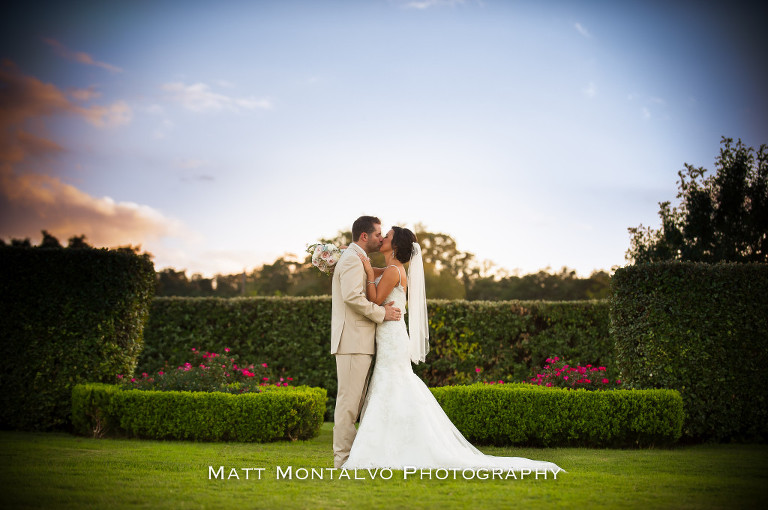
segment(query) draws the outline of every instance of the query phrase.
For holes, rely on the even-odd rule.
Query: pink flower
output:
[[[282,376],[280,379],[281,382],[285,380],[284,379]]]
[[[164,375],[164,372],[163,371],[159,371],[158,374],[159,375]]]
[[[499,384],[504,384],[504,381],[503,380],[499,380],[498,383]]]
[[[142,375],[142,377],[146,378],[147,376],[148,378],[148,374],[145,372],[143,372]]]
[[[602,371],[606,371],[606,367],[599,367],[599,370]]]
[[[236,364],[233,364],[233,368],[236,369],[238,368]]]
[[[131,378],[131,382],[136,382],[136,379],[135,378]]]
[[[119,374],[118,374],[115,376],[119,379],[122,379],[123,377],[123,375]]]
[[[191,351],[194,352],[197,350],[195,348],[191,348]]]
[[[606,384],[610,381],[607,378],[603,378],[602,381],[603,384]]]
[[[262,381],[263,379],[263,381],[267,381],[270,379],[267,377],[263,377]]]
[[[554,357],[553,360],[554,362],[559,361],[560,358],[558,357]]]
[[[267,366],[267,363],[262,363],[262,367],[267,368],[268,364]]]
[[[242,373],[243,375],[249,377],[254,377],[255,374],[244,369],[243,368]]]
[[[553,385],[551,384],[553,383],[550,382],[546,383],[547,388],[548,387],[550,387]]]
[[[293,381],[293,378],[289,377],[286,379],[289,381]]]
[[[230,348],[227,347],[223,350],[227,353],[230,352]]]
[[[567,375],[563,377],[564,380],[568,380],[569,379],[569,375],[568,377]]]

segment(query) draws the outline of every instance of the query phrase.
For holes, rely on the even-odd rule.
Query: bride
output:
[[[450,468],[461,469],[488,469],[550,471],[556,474],[562,470],[554,463],[517,457],[497,457],[484,454],[469,443],[451,422],[427,387],[411,368],[411,361],[417,363],[424,361],[428,348],[428,328],[423,264],[420,246],[415,235],[407,228],[392,227],[384,239],[380,251],[384,255],[387,264],[386,268],[372,268],[369,260],[359,253],[369,280],[375,280],[376,286],[367,286],[367,298],[378,304],[394,301],[396,306],[404,311],[407,295],[410,337],[404,321],[388,321],[378,325],[376,332],[376,361],[361,416],[359,427],[348,458],[341,468],[348,469],[375,468],[403,469],[409,467],[428,469]],[[404,265],[407,261],[409,265],[407,276]]]

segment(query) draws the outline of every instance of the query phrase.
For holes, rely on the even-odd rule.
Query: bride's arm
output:
[[[394,288],[399,281],[399,272],[396,267],[387,272],[385,268],[373,268],[368,258],[358,253],[358,257],[361,259],[367,277],[366,288],[366,295],[369,301],[381,305],[389,294]],[[375,277],[382,276],[377,287],[374,283]]]

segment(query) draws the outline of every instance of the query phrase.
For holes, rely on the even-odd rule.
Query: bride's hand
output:
[[[364,268],[365,271],[368,276],[369,279],[373,279],[374,272],[369,259],[365,256],[360,253],[356,253],[361,260],[363,264]]]

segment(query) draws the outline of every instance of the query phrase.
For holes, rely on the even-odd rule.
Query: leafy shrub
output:
[[[70,420],[72,386],[79,382],[90,381],[113,382],[116,373],[129,373],[134,370],[142,343],[142,328],[147,317],[154,287],[154,268],[148,257],[125,250],[38,248],[1,246],[0,255],[0,345],[9,362],[3,363],[0,372],[0,428],[40,430],[67,426]]]
[[[670,262],[632,266],[617,270],[612,282],[611,330],[616,343],[616,359],[626,384],[636,388],[673,388],[680,392],[685,402],[687,417],[683,433],[690,438],[718,440],[768,438],[768,295],[768,264],[716,264]]]
[[[428,304],[431,350],[425,362],[413,369],[430,386],[471,383],[476,380],[478,367],[488,380],[526,381],[533,367],[541,365],[553,351],[576,363],[594,363],[614,368],[613,345],[608,334],[609,314],[607,301],[562,302],[495,302],[430,300]],[[166,362],[173,367],[182,364],[189,345],[203,345],[218,352],[229,346],[248,359],[269,359],[277,377],[293,376],[304,384],[327,388],[330,396],[325,419],[332,420],[337,386],[335,361],[330,352],[330,321],[331,301],[329,297],[293,298],[258,297],[229,299],[213,298],[155,298],[145,332],[145,345],[139,363],[139,372],[151,373],[162,368]]]
[[[266,442],[283,439],[308,439],[317,435],[322,424],[325,407],[326,392],[323,388],[266,386],[261,393],[242,393],[135,390],[125,390],[115,385],[86,384],[74,386],[72,398],[73,425],[78,433],[92,435],[97,430],[117,435],[153,439],[180,439],[202,441]]]
[[[292,377],[275,377],[267,362],[256,365],[238,361],[238,356],[229,348],[224,348],[224,355],[213,352],[204,352],[196,348],[190,348],[194,360],[175,367],[166,365],[153,376],[145,372],[139,377],[128,378],[118,373],[117,378],[129,389],[137,389],[167,391],[219,391],[229,393],[259,392],[268,386],[289,386],[293,381]]]
[[[541,387],[523,383],[498,385],[486,385],[480,384],[431,388],[432,392],[453,423],[469,441],[479,444],[548,446],[580,446],[603,447],[668,445],[680,438],[684,416],[683,402],[678,392],[673,390],[629,390],[591,391]]]

